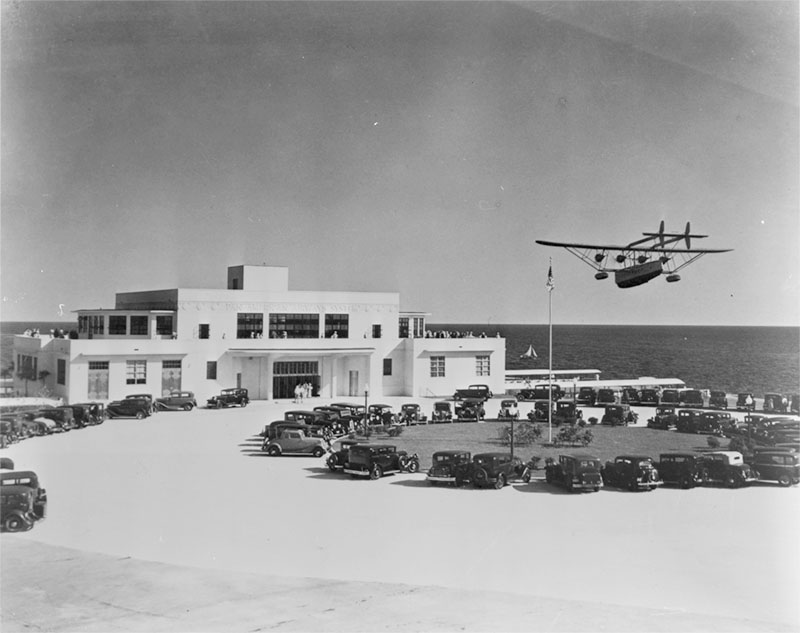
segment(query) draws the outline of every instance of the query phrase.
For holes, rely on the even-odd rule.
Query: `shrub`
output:
[[[729,441],[728,450],[741,452],[744,455],[751,454],[756,444],[749,438],[741,436],[735,436]]]
[[[598,423],[598,418],[594,416],[591,416],[588,421],[592,425],[597,425]]]
[[[539,425],[526,422],[516,423],[514,430],[514,443],[519,446],[528,445],[533,443],[540,439],[542,431]],[[502,427],[499,431],[499,439],[505,445],[510,445],[511,439],[511,425]]]
[[[530,458],[529,463],[531,469],[534,470],[538,470],[539,468],[539,464],[541,461],[541,457],[535,455]]]
[[[708,436],[707,439],[707,443],[710,449],[718,449],[720,446],[720,439],[714,436]]]

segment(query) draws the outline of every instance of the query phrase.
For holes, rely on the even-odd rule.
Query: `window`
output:
[[[174,330],[173,321],[173,315],[157,315],[156,318],[156,333],[159,335],[171,335]]]
[[[335,336],[337,338],[348,338],[349,334],[349,314],[325,314],[325,330],[324,334],[325,338],[330,338]]]
[[[126,361],[126,384],[146,384],[146,360],[135,360],[133,361]]]
[[[181,360],[163,360],[162,363],[162,367],[165,369],[181,369]]]
[[[17,370],[20,377],[30,380],[38,380],[38,358],[33,356],[21,355],[18,354],[17,361]]]
[[[392,358],[384,358],[383,361],[383,376],[392,376]]]
[[[413,338],[420,338],[424,337],[424,318],[420,317],[413,317]]]
[[[210,335],[210,324],[199,324],[199,333],[198,335],[200,339],[209,339]]]
[[[273,364],[273,375],[317,375],[319,372],[317,361],[278,361]]]
[[[65,385],[66,381],[66,361],[63,359],[57,359],[57,375],[56,382],[61,385]]]
[[[127,335],[127,317],[124,315],[111,315],[109,318],[109,335]]]
[[[372,327],[372,337],[375,338],[381,338],[381,334],[382,326],[379,324],[373,324]]]
[[[79,332],[91,334],[104,334],[104,317],[101,315],[90,315],[79,318]]]
[[[409,317],[399,317],[399,338],[409,338]]]
[[[216,380],[217,376],[217,361],[207,361],[206,368],[206,379],[211,380]]]
[[[319,323],[319,314],[299,313],[280,313],[269,315],[269,334],[271,338],[319,338],[320,334]]]
[[[477,355],[476,358],[476,376],[490,376],[490,357],[487,355]]]
[[[93,370],[109,370],[109,361],[89,361],[88,365],[88,369]]]
[[[431,364],[430,369],[431,373],[431,377],[445,377],[445,356],[431,356],[430,358]]]
[[[237,318],[237,339],[262,337],[263,333],[263,314],[259,313],[238,313]]]
[[[140,315],[138,316],[130,316],[130,335],[148,335],[148,317],[145,315]]]

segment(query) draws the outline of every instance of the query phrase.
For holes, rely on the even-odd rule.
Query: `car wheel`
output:
[[[506,479],[505,475],[501,473],[502,474],[499,474],[494,484],[495,489],[502,489],[506,484]]]
[[[530,483],[531,477],[530,473],[528,472],[526,472],[522,477],[523,484],[524,483]]]
[[[380,466],[378,465],[374,465],[372,469],[370,471],[369,478],[372,480],[376,480],[380,478],[382,476],[383,472]]]
[[[14,514],[6,518],[4,522],[4,526],[7,531],[12,532],[17,532],[25,530],[26,523],[22,517],[18,515]]]
[[[247,406],[248,402],[249,401],[243,400],[241,404],[242,409],[243,408]]]
[[[312,455],[317,458],[321,457],[324,455],[325,451],[322,447],[317,447],[312,451]]]
[[[268,447],[267,452],[270,456],[278,456],[282,453],[281,452],[279,447],[275,445],[272,445]]]
[[[137,411],[136,414],[136,419],[140,420],[144,419],[145,415],[143,411]]]
[[[628,487],[629,490],[633,492],[637,491],[638,488],[637,483],[634,479],[633,481],[629,482]]]
[[[599,486],[595,486],[593,489],[594,492],[599,492],[600,488]]]
[[[787,487],[791,485],[792,481],[791,477],[789,475],[783,474],[778,478],[778,483],[782,486]]]
[[[409,473],[414,473],[418,472],[419,468],[419,462],[413,459],[408,462],[408,463],[406,467]]]
[[[688,476],[684,476],[681,480],[681,488],[685,489],[689,489],[692,488],[692,479]]]
[[[737,487],[736,481],[734,477],[731,475],[729,475],[726,480],[726,483],[728,487],[733,488]]]
[[[191,411],[193,408],[194,407],[190,404],[188,403],[183,406],[183,410],[189,412],[187,411]]]
[[[331,455],[327,460],[327,465],[329,469],[333,472],[335,472],[338,461],[337,457],[335,455]]]

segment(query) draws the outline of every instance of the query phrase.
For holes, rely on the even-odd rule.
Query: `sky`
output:
[[[400,292],[401,310],[428,312],[432,323],[548,323],[586,324],[800,325],[800,208],[798,192],[798,3],[777,1],[705,2],[596,2],[3,2],[1,43],[0,306],[2,320],[76,320],[75,309],[114,307],[115,292],[169,288],[225,288],[227,266],[262,263],[289,267],[290,290]],[[710,237],[692,245],[734,250],[704,257],[684,270],[679,284],[659,278],[634,289],[620,289],[566,251],[536,244],[535,239],[627,245],[665,220],[667,231],[692,230]],[[548,297],[545,282],[551,262],[556,290]]]

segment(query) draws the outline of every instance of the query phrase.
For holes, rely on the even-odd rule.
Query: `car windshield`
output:
[[[593,460],[580,460],[577,465],[581,468],[599,468],[599,464],[597,461]]]

